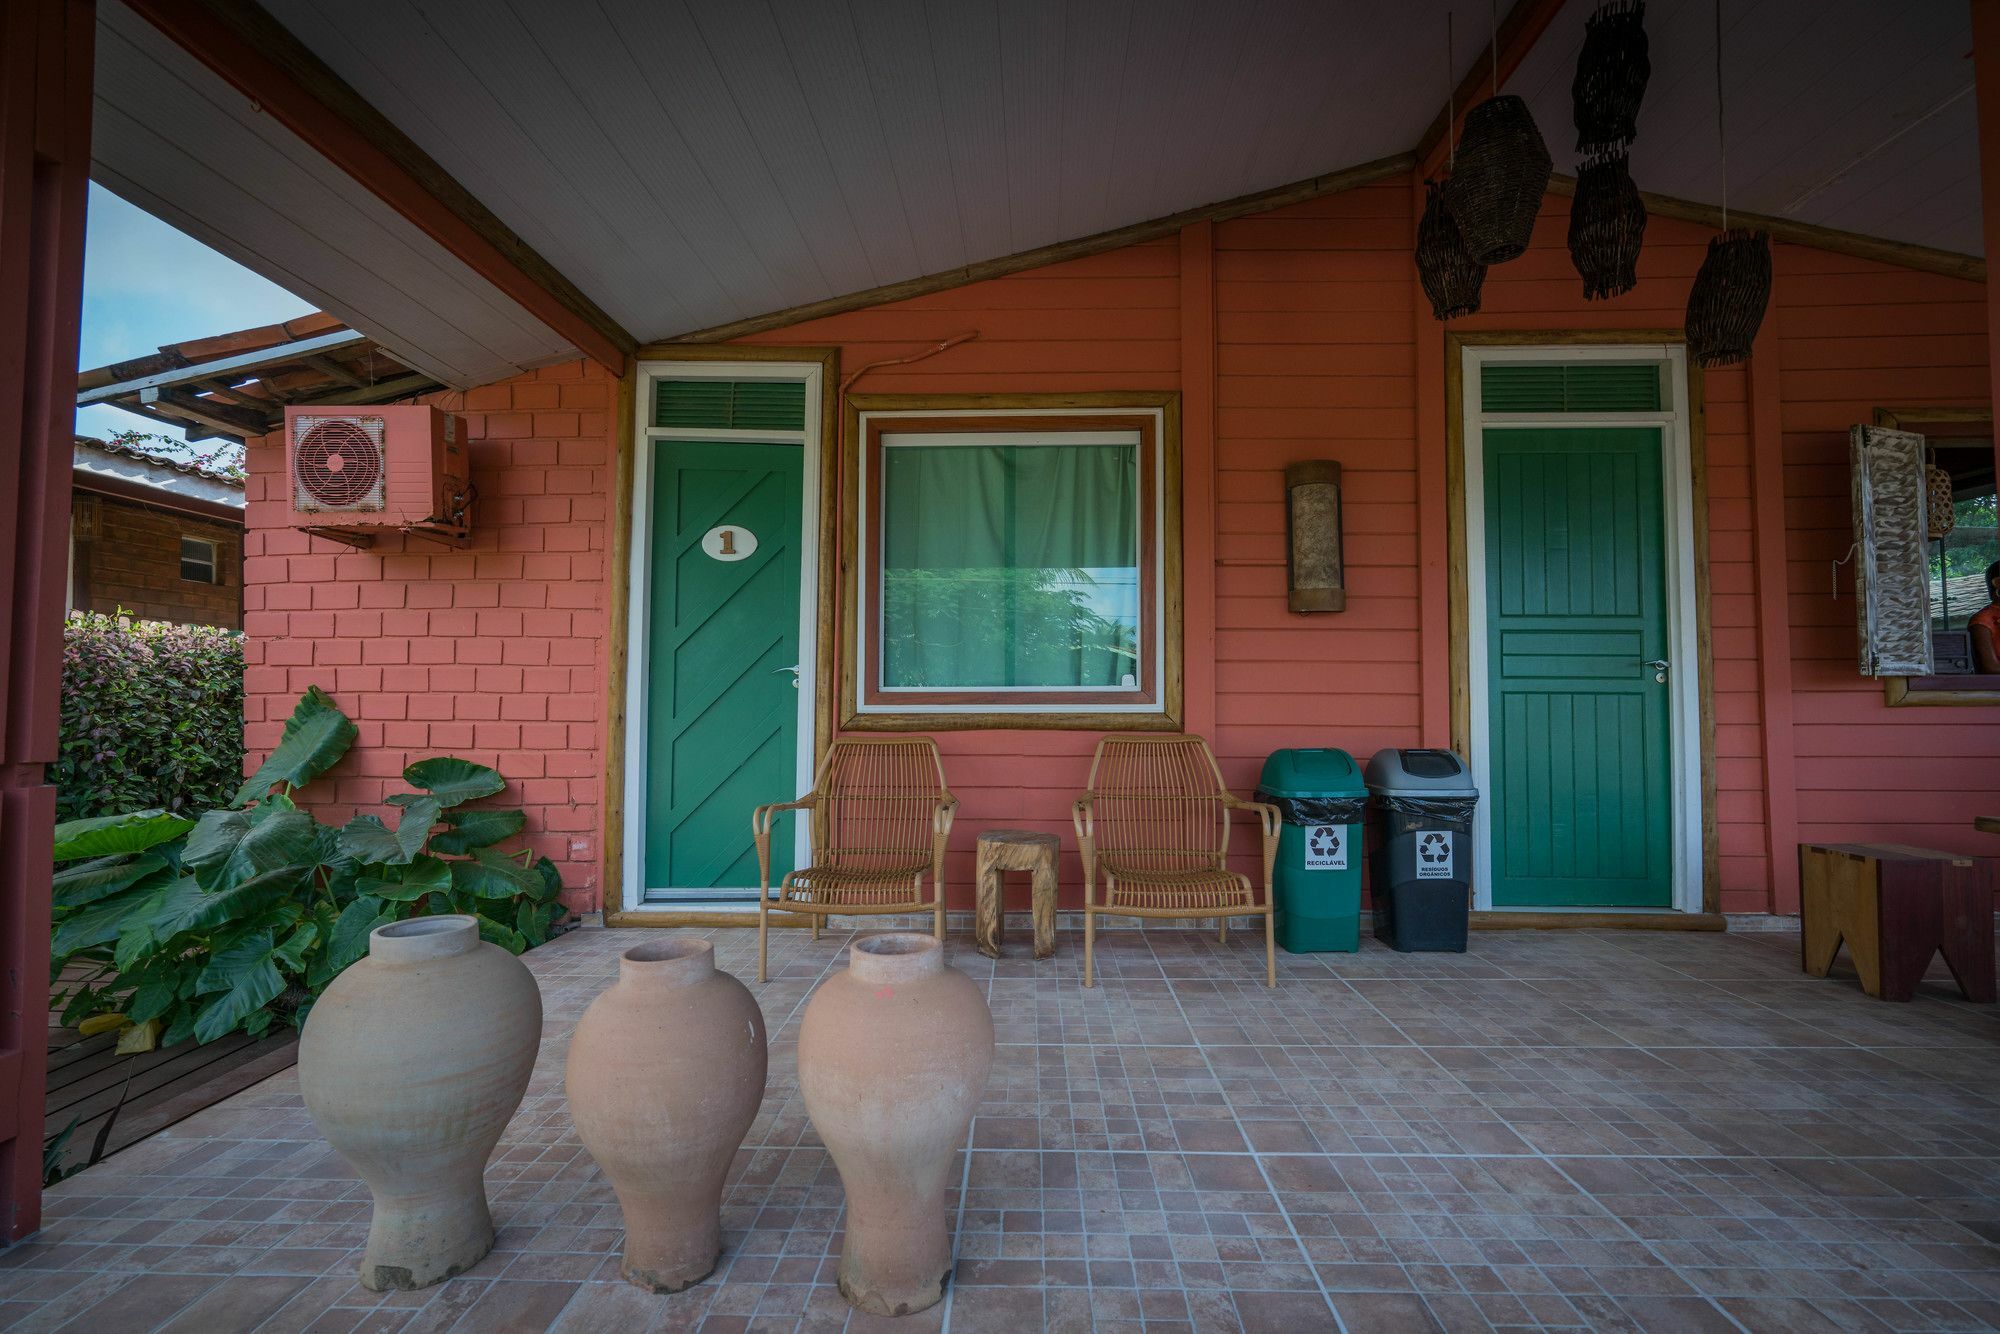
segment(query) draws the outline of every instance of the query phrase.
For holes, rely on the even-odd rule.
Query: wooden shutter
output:
[[[1933,673],[1928,586],[1924,438],[1918,434],[1867,426],[1853,426],[1850,441],[1860,672],[1866,676],[1927,676]]]

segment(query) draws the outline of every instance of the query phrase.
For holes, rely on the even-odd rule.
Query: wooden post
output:
[[[1982,230],[1987,256],[1995,255],[2000,244],[2000,0],[1972,0],[1971,9],[1980,180],[1983,213]],[[2000,403],[2000,286],[1989,280],[1986,285],[1987,311],[1987,351],[1989,366],[1989,394]],[[2000,436],[1995,436],[1996,466],[2000,466]]]
[[[1775,297],[1754,345],[1749,371],[1754,537],[1753,546],[1765,806],[1768,890],[1766,911],[1779,915],[1799,911],[1798,814],[1788,576],[1778,323]]]
[[[0,1010],[0,1204],[6,1241],[39,1228],[46,1055],[51,848],[56,796],[45,775],[57,752],[61,632],[90,137],[94,5],[91,0],[10,0],[0,7],[0,366],[0,492],[0,677],[0,948],[4,1005]]]

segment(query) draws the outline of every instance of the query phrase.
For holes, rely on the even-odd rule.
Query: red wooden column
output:
[[[0,1204],[6,1241],[39,1228],[46,1038],[53,791],[45,767],[56,758],[61,631],[90,137],[94,0],[6,0],[0,7],[0,966]]]
[[[1982,208],[1982,229],[1989,266],[2000,256],[2000,0],[1972,0],[1971,9]],[[2000,285],[1989,276],[1986,286],[1989,390],[1995,402],[2000,404]],[[2000,437],[1996,437],[1996,463],[2000,465]]]

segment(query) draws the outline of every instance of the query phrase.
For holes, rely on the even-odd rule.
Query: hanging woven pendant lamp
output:
[[[1512,260],[1526,251],[1553,168],[1552,158],[1524,98],[1498,94],[1497,2],[1489,5],[1492,34],[1492,96],[1468,111],[1452,174],[1444,185],[1445,204],[1458,224],[1467,250],[1476,262],[1489,265]]]
[[[1568,245],[1573,264],[1583,281],[1586,299],[1611,298],[1629,291],[1636,285],[1636,266],[1647,221],[1647,212],[1629,172],[1629,156],[1620,152],[1585,160],[1578,170],[1568,229]]]
[[[1712,240],[1689,293],[1684,332],[1689,353],[1702,367],[1713,368],[1747,360],[1768,305],[1772,283],[1772,263],[1768,234],[1753,229],[1729,229],[1727,206],[1726,134],[1724,127],[1721,0],[1714,0],[1717,116],[1722,176],[1721,233]]]
[[[1478,313],[1486,268],[1467,253],[1458,224],[1451,215],[1438,182],[1426,180],[1426,205],[1419,224],[1415,256],[1421,283],[1437,319],[1444,320]]]
[[[1933,462],[1926,467],[1926,481],[1927,513],[1926,535],[1933,541],[1946,536],[1955,528],[1953,481],[1949,472]]]
[[[1418,226],[1415,255],[1420,281],[1433,310],[1434,318],[1441,321],[1478,312],[1486,267],[1473,259],[1466,249],[1460,229],[1445,203],[1442,186],[1434,180],[1426,179],[1426,203]],[[1452,18],[1448,11],[1445,71],[1448,137],[1456,124],[1453,106]],[[1455,166],[1455,140],[1451,140],[1451,161]]]
[[[1605,0],[1586,21],[1584,41],[1572,85],[1573,118],[1578,132],[1577,151],[1589,158],[1628,147],[1636,136],[1636,119],[1651,72],[1648,39],[1643,26],[1645,0]]]
[[[1445,202],[1458,223],[1468,251],[1479,263],[1490,265],[1514,259],[1525,252],[1553,170],[1553,160],[1525,100],[1512,94],[1491,97],[1469,110],[1453,174],[1444,186]]]

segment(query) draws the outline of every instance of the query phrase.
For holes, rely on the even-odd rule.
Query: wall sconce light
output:
[[[1345,596],[1340,507],[1341,464],[1330,460],[1308,460],[1286,466],[1288,549],[1288,609],[1296,613],[1335,612],[1345,609]]]

